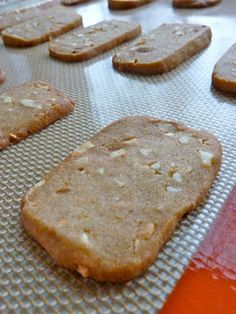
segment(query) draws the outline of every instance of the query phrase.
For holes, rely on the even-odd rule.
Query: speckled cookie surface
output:
[[[179,8],[204,8],[208,7],[213,6],[221,2],[221,0],[173,0],[173,6]]]
[[[5,12],[0,14],[0,32],[4,29],[11,26],[21,23],[25,22],[25,21],[39,16],[45,13],[47,9],[48,9],[54,5],[54,1],[49,1],[40,5],[28,8],[20,8],[13,11]]]
[[[9,145],[20,141],[30,135],[44,128],[53,122],[64,116],[73,110],[74,102],[72,101],[60,91],[46,83],[37,81],[37,82],[22,84],[10,89],[0,96],[0,151]]]
[[[108,21],[103,21],[96,24],[83,29],[79,28],[72,33],[61,36],[50,43],[49,48],[49,53],[51,57],[65,61],[81,61],[89,59],[112,48],[132,39],[136,37],[141,33],[141,29],[140,25],[132,22],[123,21],[119,20],[106,20]]]
[[[236,93],[236,44],[234,44],[220,59],[215,66],[212,77],[212,82],[214,87],[220,90],[227,92]]]
[[[143,273],[153,262],[158,252],[167,239],[169,239],[180,218],[203,201],[220,167],[221,161],[221,146],[216,137],[206,132],[193,130],[178,123],[137,116],[124,118],[111,124],[92,137],[90,141],[80,146],[56,168],[45,176],[44,180],[28,191],[21,202],[22,219],[27,230],[48,252],[58,264],[81,273],[85,277],[90,277],[100,281],[120,282],[129,280]]]
[[[120,71],[144,74],[161,74],[171,70],[189,58],[209,45],[211,41],[211,31],[209,27],[202,25],[192,24],[176,24],[165,24],[138,39],[138,40],[126,48],[114,55],[112,61],[115,68]]]
[[[3,41],[6,46],[19,47],[28,47],[37,45],[59,35],[76,27],[82,25],[82,17],[74,11],[70,9],[65,8],[61,6],[56,7],[48,10],[46,14],[39,15],[38,17],[29,20],[23,23],[21,23],[5,29],[1,33]]]

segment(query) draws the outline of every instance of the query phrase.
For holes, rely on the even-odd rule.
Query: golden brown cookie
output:
[[[209,27],[201,25],[191,24],[186,24],[165,24],[143,36],[129,46],[125,48],[118,53],[114,55],[112,60],[114,68],[120,71],[143,74],[161,74],[169,71],[176,67],[184,61],[185,61],[209,45],[211,41],[211,31]]]
[[[89,277],[101,281],[121,282],[129,280],[143,273],[154,261],[159,250],[170,237],[181,217],[198,206],[203,201],[211,186],[221,165],[221,146],[216,137],[204,131],[197,131],[175,122],[160,120],[154,118],[138,116],[125,118],[111,124],[92,137],[90,141],[80,146],[57,167],[45,176],[43,180],[30,189],[25,195],[21,203],[22,220],[26,229],[48,252],[58,264],[81,273],[85,277]]]
[[[146,4],[152,1],[153,0],[108,0],[108,7],[113,10],[122,10],[135,8]]]
[[[6,46],[19,47],[27,47],[34,46],[49,40],[82,24],[82,17],[74,11],[70,9],[63,8],[62,6],[58,6],[55,8],[47,10],[47,14],[43,14],[43,15],[33,19],[31,19],[26,22],[7,28],[1,32],[3,41]]]
[[[50,124],[66,115],[74,109],[74,102],[67,97],[63,93],[47,83],[37,81],[20,85],[19,85],[10,89],[0,96],[0,150],[1,150],[13,143],[18,142],[32,134],[46,127]]]
[[[234,44],[220,59],[215,66],[212,77],[212,83],[214,87],[220,90],[227,92],[236,93],[236,44]]]
[[[204,8],[208,7],[213,6],[221,2],[221,0],[173,0],[173,6],[177,8]]]
[[[110,20],[106,21],[103,21],[96,24],[83,29],[84,28],[79,28],[72,33],[61,36],[50,43],[49,48],[49,53],[51,57],[65,61],[69,62],[74,61],[82,61],[87,60],[111,49],[119,45],[136,37],[141,33],[141,29],[140,25],[132,22],[121,21],[117,20]]]

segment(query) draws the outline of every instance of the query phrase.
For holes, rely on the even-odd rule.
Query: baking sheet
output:
[[[120,73],[113,70],[110,59],[123,45],[86,62],[66,64],[49,58],[47,51],[47,43],[32,48],[20,49],[5,48],[0,41],[0,67],[7,72],[7,82],[0,86],[0,93],[15,85],[28,81],[40,79],[55,85],[76,101],[76,109],[71,115],[16,145],[0,153],[0,313],[156,313],[161,307],[212,223],[236,181],[236,98],[223,95],[211,88],[211,74],[216,61],[236,40],[235,32],[236,24],[236,4],[234,0],[225,0],[219,5],[205,10],[173,10],[170,0],[158,0],[136,9],[124,11],[109,11],[105,0],[96,0],[74,7],[83,17],[85,27],[104,19],[124,19],[141,23],[144,32],[160,26],[164,22],[180,22],[201,23],[211,26],[213,33],[212,43],[209,47],[174,70],[164,75],[147,77]],[[40,180],[44,174],[55,166],[79,144],[85,141],[102,127],[119,118],[134,114],[146,114],[161,118],[181,121],[191,127],[208,130],[216,135],[223,145],[223,162],[221,170],[204,205],[185,217],[180,223],[172,238],[160,252],[153,266],[142,276],[124,285],[100,284],[57,266],[43,249],[27,235],[21,223],[19,204],[24,192]],[[17,7],[16,3],[10,6],[0,7],[0,11]],[[36,1],[20,1],[31,5]]]

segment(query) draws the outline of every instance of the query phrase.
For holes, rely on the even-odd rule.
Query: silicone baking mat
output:
[[[62,90],[76,101],[76,107],[73,113],[42,131],[0,153],[0,313],[156,313],[161,308],[213,221],[236,181],[236,100],[230,96],[223,95],[211,88],[211,74],[216,61],[236,40],[235,32],[236,22],[236,4],[234,0],[225,0],[219,5],[205,10],[176,10],[172,8],[170,0],[158,0],[136,9],[124,11],[109,11],[105,0],[96,0],[74,7],[83,17],[85,27],[104,19],[123,19],[141,23],[144,33],[166,22],[186,22],[207,24],[213,29],[212,45],[174,70],[164,75],[150,76],[127,75],[113,70],[111,62],[112,55],[119,50],[121,46],[86,62],[68,64],[48,58],[47,43],[32,48],[20,49],[5,48],[0,42],[0,66],[7,74],[7,80],[0,88],[0,93],[17,84],[33,80],[42,80],[53,84]],[[55,166],[79,144],[85,141],[102,127],[118,118],[135,114],[143,114],[180,121],[191,127],[208,130],[218,137],[223,147],[223,163],[218,176],[203,206],[198,208],[181,221],[173,236],[158,255],[155,262],[144,275],[123,285],[100,284],[57,266],[43,249],[31,238],[27,235],[21,223],[19,203],[24,193],[42,178],[43,174]],[[10,6],[1,7],[0,11],[17,7],[17,2]],[[34,1],[19,1],[18,4],[34,3]]]

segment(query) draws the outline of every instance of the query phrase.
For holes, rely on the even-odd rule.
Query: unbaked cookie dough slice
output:
[[[27,47],[34,46],[49,40],[82,24],[82,17],[73,10],[57,6],[57,7],[50,10],[49,9],[47,13],[23,23],[7,28],[1,32],[3,41],[6,46],[19,47]]]
[[[220,90],[227,92],[236,93],[236,42],[220,59],[215,66],[212,77],[212,82],[214,87]]]
[[[47,9],[54,5],[54,1],[49,1],[48,3],[44,3],[40,5],[28,8],[20,8],[13,11],[1,13],[0,16],[0,32],[4,29],[11,26],[24,22],[27,20],[34,18],[43,14],[45,11]]]
[[[181,217],[203,202],[220,167],[221,161],[221,145],[215,136],[203,131],[197,131],[175,122],[159,120],[149,117],[128,117],[113,123],[102,130],[88,142],[80,146],[57,167],[44,177],[45,178],[28,191],[21,202],[21,210],[23,223],[28,232],[44,247],[57,263],[67,268],[78,271],[82,276],[93,278],[100,281],[122,282],[132,279],[141,274],[154,262],[158,252],[171,235]]]
[[[221,0],[173,0],[173,6],[179,8],[204,8],[208,7],[213,6],[221,2]]]
[[[131,22],[116,20],[110,20],[106,21],[103,21],[96,24],[83,29],[82,28],[78,29],[71,33],[61,36],[50,43],[49,48],[49,53],[51,57],[65,61],[82,61],[87,60],[111,49],[119,45],[136,37],[141,33],[141,29],[140,25],[135,23]]]
[[[143,36],[127,48],[125,48],[115,55],[114,55],[112,60],[114,68],[120,71],[144,74],[161,74],[169,71],[176,67],[184,61],[185,61],[209,45],[211,41],[211,31],[209,27],[202,25],[190,24],[186,24],[165,24]]]
[[[0,96],[0,150],[1,150],[13,143],[18,142],[32,134],[46,127],[50,124],[66,115],[74,109],[74,102],[67,97],[63,93],[47,83],[37,81],[34,82],[23,84],[12,88]]]
[[[115,10],[122,10],[135,8],[146,4],[152,1],[153,0],[108,0],[108,5],[110,9]]]

